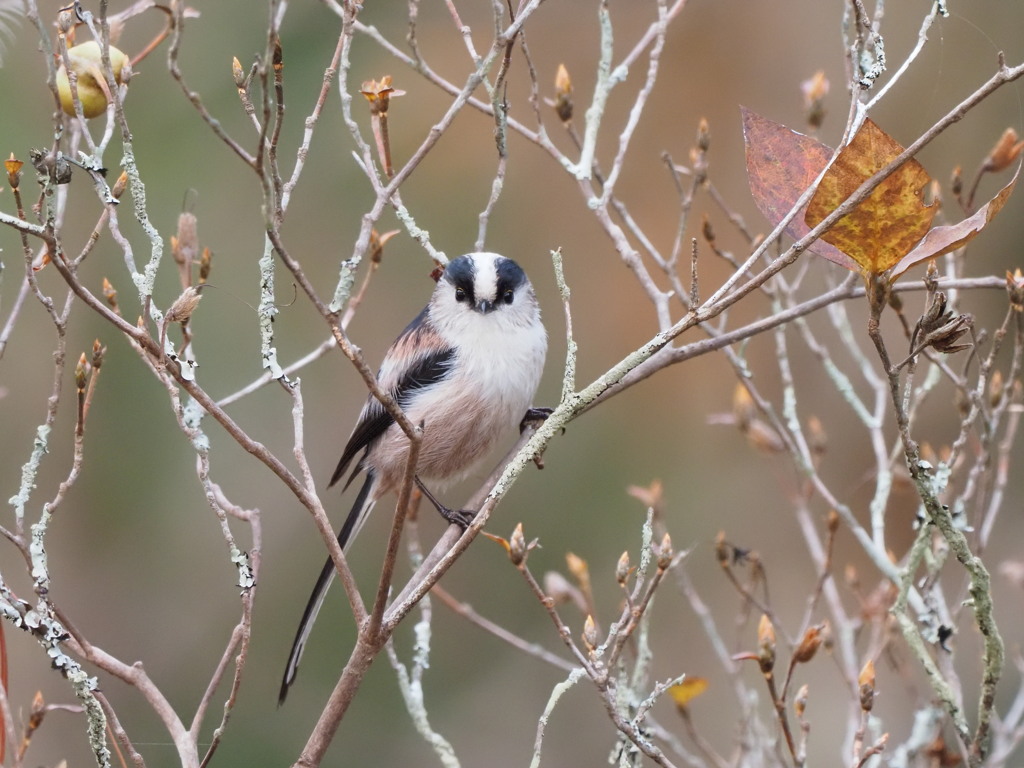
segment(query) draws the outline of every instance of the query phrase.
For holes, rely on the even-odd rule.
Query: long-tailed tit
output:
[[[416,472],[417,482],[426,481],[434,487],[461,479],[483,458],[499,437],[520,423],[529,409],[542,372],[548,342],[534,291],[524,271],[512,260],[493,253],[482,252],[465,255],[450,261],[439,280],[429,303],[389,348],[377,376],[378,385],[395,399],[413,424],[423,424],[423,433]],[[345,484],[346,489],[359,471],[365,471],[366,478],[337,537],[343,550],[353,541],[375,503],[384,495],[401,487],[408,454],[408,437],[372,393],[366,402],[329,484],[339,482],[359,452],[363,452]],[[336,571],[328,557],[307,604],[290,653],[279,694],[279,704],[283,702],[294,679],[306,641]],[[453,522],[451,511],[437,506]]]

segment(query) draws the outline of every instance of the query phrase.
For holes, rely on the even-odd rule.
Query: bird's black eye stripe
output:
[[[506,304],[510,304],[514,302],[516,290],[526,282],[526,276],[522,269],[512,260],[503,258],[496,263],[497,283],[497,298]]]
[[[443,274],[443,279],[451,283],[455,288],[455,298],[457,302],[467,301],[471,304],[475,302],[474,291],[475,267],[471,259],[465,256],[450,261]]]
[[[516,262],[506,258],[502,258],[497,261],[496,266],[497,280],[499,288],[499,295],[502,295],[504,289],[509,289],[515,290],[521,285],[526,282],[526,275]]]

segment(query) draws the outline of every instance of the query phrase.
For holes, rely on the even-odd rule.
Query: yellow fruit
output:
[[[101,47],[96,41],[88,41],[68,49],[68,58],[77,77],[77,88],[84,116],[90,118],[103,114],[107,107],[108,95],[105,78],[102,72]],[[69,79],[62,61],[57,74],[57,87],[61,107],[66,114],[74,116],[75,112]],[[115,80],[119,85],[126,68],[130,71],[129,59],[123,52],[110,45],[110,58]]]

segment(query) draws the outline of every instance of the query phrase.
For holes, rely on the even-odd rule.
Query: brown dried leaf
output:
[[[990,200],[971,216],[955,224],[933,227],[916,246],[898,262],[893,270],[894,279],[916,264],[942,255],[962,247],[979,234],[1003,207],[1014,189],[1021,170],[1020,164],[1009,183],[1004,187]]]
[[[833,154],[833,150],[822,142],[794,131],[745,108],[741,108],[745,143],[748,181],[755,204],[773,226],[777,225],[793,207],[805,190],[812,185]],[[852,259],[828,242],[819,239],[807,249],[854,272],[858,269]],[[798,241],[811,230],[805,222],[805,211],[801,209],[785,228],[786,235]]]

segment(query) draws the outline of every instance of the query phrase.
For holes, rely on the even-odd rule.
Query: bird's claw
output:
[[[469,527],[476,515],[476,511],[467,509],[454,510],[439,504],[438,511],[450,524],[459,526],[463,531]]]
[[[449,524],[457,525],[463,530],[467,529],[472,522],[476,515],[476,511],[466,509],[454,510],[444,505],[428,490],[420,479],[416,476],[415,481],[417,486],[423,495],[435,508],[438,512]]]
[[[521,435],[529,426],[536,426],[547,419],[553,412],[553,408],[541,407],[531,407],[526,412],[520,423],[519,430]]]

